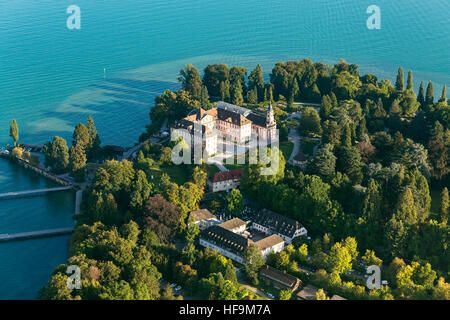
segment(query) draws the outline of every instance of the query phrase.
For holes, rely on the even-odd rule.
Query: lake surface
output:
[[[250,69],[260,62],[267,78],[276,61],[308,58],[333,64],[341,58],[359,65],[362,73],[371,72],[380,78],[395,79],[398,66],[413,70],[416,91],[421,80],[433,80],[437,98],[444,83],[450,86],[450,5],[448,0],[370,0],[285,0],[281,1],[259,0],[154,0],[104,1],[78,0],[70,2],[59,0],[0,1],[0,145],[10,144],[9,123],[13,117],[18,121],[21,141],[27,143],[43,143],[57,134],[70,141],[74,126],[89,115],[93,115],[103,144],[133,145],[148,123],[148,113],[155,96],[167,89],[178,89],[177,72],[187,63],[193,63],[200,71],[209,63],[223,62],[232,65],[242,65]],[[67,236],[0,245],[0,298],[33,298],[38,290],[47,280],[54,267],[67,259]],[[47,196],[0,202],[0,232],[29,231],[41,227],[62,227],[70,225],[73,211],[73,194],[62,197]],[[48,183],[40,178],[14,168],[0,159],[0,192],[23,190]],[[81,30],[68,30],[66,26],[68,4],[77,4],[81,9]],[[381,30],[367,30],[367,6],[377,4],[381,10]]]

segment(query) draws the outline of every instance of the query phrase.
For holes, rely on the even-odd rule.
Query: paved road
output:
[[[321,107],[321,104],[313,103],[296,102],[295,102],[292,104],[296,105],[311,106]]]
[[[289,132],[288,139],[288,140],[294,144],[294,147],[290,157],[288,161],[291,165],[293,163],[293,159],[300,151],[301,138],[300,137],[298,134],[296,129],[291,128]]]
[[[233,143],[228,142],[224,142],[221,147],[220,149],[220,145],[218,149],[224,151],[208,159],[208,164],[213,164],[217,166],[221,172],[228,171],[226,167],[226,159],[233,158],[234,158],[235,155],[240,156],[244,156],[247,151],[248,151],[249,147],[250,146],[244,145],[236,145]],[[225,161],[225,165],[224,164]]]

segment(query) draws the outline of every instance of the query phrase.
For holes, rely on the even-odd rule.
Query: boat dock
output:
[[[43,189],[31,190],[25,191],[11,192],[0,194],[0,200],[4,199],[19,198],[38,195],[44,193],[63,191],[64,191],[72,189],[72,186],[67,186],[63,187],[49,188]]]
[[[27,240],[31,239],[51,237],[55,236],[68,235],[72,233],[74,229],[71,227],[69,228],[63,228],[55,229],[43,230],[28,232],[9,234],[0,234],[0,242],[4,242],[22,240]]]

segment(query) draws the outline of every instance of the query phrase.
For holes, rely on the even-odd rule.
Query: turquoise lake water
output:
[[[165,90],[178,88],[177,73],[188,62],[202,69],[209,63],[221,62],[252,68],[260,62],[267,78],[276,61],[307,58],[328,63],[335,63],[341,58],[359,65],[362,73],[371,72],[382,78],[394,80],[398,66],[413,70],[416,92],[420,81],[434,80],[436,98],[444,84],[450,85],[450,4],[448,0],[314,0],[251,0],[247,1],[225,0],[116,0],[100,1],[22,0],[0,2],[0,146],[9,143],[9,124],[12,118],[17,119],[20,129],[20,141],[28,143],[42,143],[57,135],[69,140],[75,125],[91,114],[94,118],[103,143],[127,146],[134,144],[148,122],[148,112],[155,96]],[[53,268],[67,259],[67,236],[47,239],[0,244],[0,299],[34,298],[38,290],[48,279]],[[0,201],[0,232],[29,231],[43,227],[61,227],[70,225],[74,199],[70,192],[62,196],[49,195],[21,200]],[[24,190],[47,184],[44,180],[0,160],[0,193],[15,190]],[[66,7],[76,3],[81,9],[81,30],[67,30],[66,25]],[[381,10],[381,30],[367,30],[367,6],[377,4]]]

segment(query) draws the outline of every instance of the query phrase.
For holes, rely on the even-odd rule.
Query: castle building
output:
[[[233,141],[239,143],[244,143],[250,140],[252,134],[262,140],[272,140],[276,138],[276,131],[277,125],[274,116],[274,111],[272,105],[268,107],[265,116],[242,107],[223,102],[218,102],[215,107],[209,110],[199,109],[194,113],[178,121],[171,129],[171,133],[175,132],[192,146],[197,144],[201,144],[203,149],[210,155],[217,154],[218,134],[220,133],[224,140]]]

